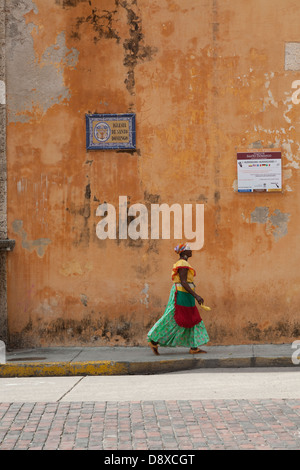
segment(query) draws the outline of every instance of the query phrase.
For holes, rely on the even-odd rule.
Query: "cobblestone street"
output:
[[[195,400],[112,402],[11,403],[0,403],[0,450],[81,450],[188,450],[300,450],[300,400],[271,399],[267,400],[236,400]]]

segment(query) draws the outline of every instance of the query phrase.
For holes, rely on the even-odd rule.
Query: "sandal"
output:
[[[151,342],[149,342],[149,345],[152,350],[152,352],[156,355],[160,355],[160,353],[158,351],[158,345],[159,344],[155,345]]]
[[[156,344],[156,345],[151,342],[150,341],[149,345],[152,351],[155,355],[160,355],[158,351],[158,344]]]
[[[202,350],[198,348],[194,349],[190,348],[189,352],[190,354],[194,354],[207,353],[207,351]]]

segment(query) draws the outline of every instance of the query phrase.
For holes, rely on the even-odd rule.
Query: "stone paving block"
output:
[[[190,450],[197,451],[201,449],[214,450],[220,449],[245,450],[300,450],[300,400],[220,400],[129,402],[29,403],[0,403],[0,450],[57,450],[95,449],[112,450]]]

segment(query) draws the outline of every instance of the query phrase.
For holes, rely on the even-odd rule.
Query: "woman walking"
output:
[[[175,247],[175,252],[179,254],[179,260],[173,265],[172,276],[173,286],[172,286],[167,306],[163,315],[150,330],[147,336],[149,344],[154,354],[159,355],[158,346],[172,347],[181,346],[190,348],[189,353],[192,354],[207,353],[198,347],[208,342],[209,338],[203,321],[196,306],[195,301],[204,306],[204,301],[202,297],[195,292],[194,276],[197,274],[188,262],[188,259],[192,256],[192,252],[188,244],[183,243]]]

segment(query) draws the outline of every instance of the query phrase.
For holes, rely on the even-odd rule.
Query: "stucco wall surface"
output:
[[[0,5],[0,242],[7,239],[7,179],[6,156],[6,131],[5,80],[5,5],[3,1]],[[0,245],[0,340],[7,340],[7,294],[6,271],[6,255],[5,251],[2,251]]]
[[[177,258],[173,248],[179,241],[173,239],[123,240],[98,239],[95,229],[100,219],[95,215],[99,204],[106,202],[118,207],[119,196],[127,195],[129,204],[142,203],[150,210],[152,204],[204,204],[204,247],[194,253],[191,262],[197,273],[195,280],[198,292],[213,310],[202,315],[213,344],[287,342],[300,336],[299,216],[300,106],[293,98],[293,83],[300,78],[299,48],[300,38],[299,26],[300,6],[292,0],[9,0],[6,9],[6,75],[7,102],[8,236],[16,240],[16,246],[7,263],[9,339],[12,346],[93,345],[145,345],[147,331],[164,311],[171,285],[171,268]],[[280,148],[282,152],[283,189],[281,193],[237,193],[236,151],[241,148]],[[135,151],[86,151],[85,113],[129,113],[136,113],[137,147]]]

